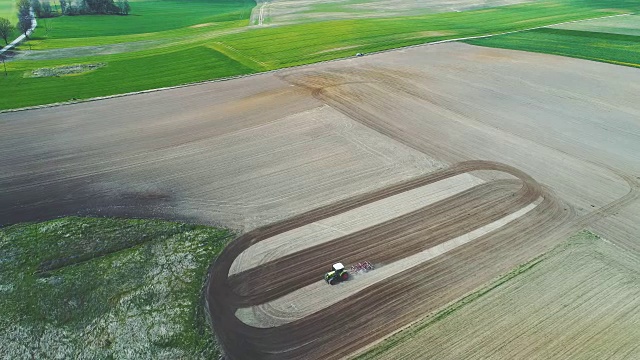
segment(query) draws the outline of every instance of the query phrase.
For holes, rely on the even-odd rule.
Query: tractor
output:
[[[337,284],[339,282],[348,280],[349,274],[345,269],[343,263],[337,263],[332,266],[332,270],[326,273],[324,277],[325,280],[328,284],[333,285]]]

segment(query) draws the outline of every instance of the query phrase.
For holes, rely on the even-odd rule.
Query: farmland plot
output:
[[[514,49],[560,55],[635,67],[640,67],[640,16],[625,14],[626,15],[604,18],[573,22],[523,32],[504,35],[489,38],[469,40],[470,44],[493,47]]]
[[[637,248],[635,213],[639,197],[640,107],[635,96],[640,75],[635,69],[567,58],[458,44],[447,44],[403,50],[260,75],[254,77],[67,106],[3,114],[0,123],[0,204],[0,224],[72,214],[159,217],[218,224],[245,231],[224,250],[213,267],[207,289],[207,307],[220,342],[231,358],[331,358],[347,356],[462,297],[513,268],[550,250],[583,228],[609,229],[621,224],[606,239],[633,252]],[[375,263],[375,270],[329,289],[321,277],[331,263],[342,260],[347,266],[365,260]],[[339,337],[341,330],[365,328],[349,338]]]
[[[632,359],[640,352],[640,332],[637,325],[640,321],[640,285],[637,281],[640,260],[637,256],[589,232],[581,232],[548,254],[521,269],[522,273],[491,290],[474,301],[437,320],[427,319],[426,327],[421,330],[410,328],[382,346],[387,350],[362,356],[361,359],[436,358],[440,359],[535,358],[545,359],[596,358]]]
[[[483,8],[503,6],[527,2],[532,0],[493,0],[489,1],[467,0],[410,1],[404,0],[333,0],[329,1],[307,0],[303,1],[295,0],[261,0],[251,13],[251,25],[278,25],[327,20],[399,16],[410,16],[425,13],[448,12],[458,12]]]
[[[636,36],[640,36],[640,16],[636,15],[632,15],[630,16],[623,16],[611,18],[597,19],[570,23],[553,26],[549,28],[570,30],[594,32]]]

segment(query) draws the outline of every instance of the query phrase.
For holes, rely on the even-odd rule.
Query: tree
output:
[[[42,13],[41,17],[45,18],[49,18],[54,16],[52,7],[48,1],[44,1],[42,4]]]
[[[29,0],[17,0],[18,14],[18,20],[17,29],[27,37],[27,31],[31,29],[32,23],[32,18],[30,8],[31,10],[31,5]]]
[[[30,14],[30,9],[31,5],[29,0],[16,0],[16,5],[18,9],[18,17],[25,16]]]
[[[14,28],[11,24],[9,20],[5,18],[0,18],[0,37],[4,40],[7,45],[8,43],[8,39],[11,34],[12,33]]]
[[[128,0],[118,0],[117,6],[119,9],[119,13],[122,15],[128,15],[130,11],[130,6]]]
[[[61,13],[64,14],[66,13],[67,4],[66,0],[61,0],[59,1],[60,3]]]
[[[28,37],[27,32],[31,29],[32,23],[31,15],[27,17],[21,17],[19,18],[17,27],[19,31],[27,37]]]
[[[42,16],[42,5],[39,0],[32,0],[31,2],[31,6],[36,17],[41,18]]]

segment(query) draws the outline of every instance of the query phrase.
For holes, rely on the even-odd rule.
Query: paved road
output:
[[[16,46],[21,42],[34,31],[37,26],[37,21],[32,8],[30,12],[32,19],[32,25],[30,29],[27,31],[26,37],[24,33],[21,35],[9,44],[4,47],[0,50],[0,55],[12,49]]]

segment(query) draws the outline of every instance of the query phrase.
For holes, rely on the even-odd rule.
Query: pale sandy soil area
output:
[[[412,333],[412,341],[402,342],[375,359],[503,359],[507,358],[536,359],[635,359],[640,352],[640,286],[637,280],[640,273],[640,258],[633,254],[603,239],[585,239],[574,238],[569,243],[554,251],[529,270],[418,333]]]
[[[317,97],[361,122],[427,154],[452,163],[473,158],[499,161],[517,167],[553,189],[574,205],[579,213],[586,214],[628,194],[630,187],[626,178],[640,176],[640,108],[635,95],[639,89],[640,72],[634,69],[545,55],[490,49],[460,44],[449,44],[393,52],[347,61],[339,67],[329,63],[306,72],[297,72],[285,77],[289,81],[315,90]]]
[[[247,308],[237,309],[236,316],[247,325],[264,328],[278,326],[302,319],[318,311],[334,305],[359,292],[383,280],[398,276],[405,271],[410,271],[414,267],[444,254],[479,238],[506,225],[524,215],[535,208],[542,200],[538,200],[506,216],[472,231],[397,261],[387,264],[376,264],[376,268],[369,272],[361,274],[353,274],[351,280],[337,285],[327,287],[325,280],[320,280],[270,302]]]
[[[465,173],[389,197],[326,219],[309,224],[270,238],[258,243],[241,253],[235,260],[230,270],[230,275],[250,269],[272,260],[280,258],[338,238],[345,235],[360,231],[378,224],[409,213],[469,189],[483,182],[481,179]]]
[[[531,0],[447,0],[425,1],[399,0],[331,0],[327,1],[311,0],[261,0],[252,11],[251,20],[251,25],[258,25],[262,15],[262,25],[278,25],[327,20],[363,18],[417,15],[427,13],[450,12],[457,12],[485,8],[503,6],[526,2]]]
[[[551,28],[582,31],[596,32],[618,34],[625,35],[640,36],[640,16],[636,15],[632,15],[630,16],[624,16],[602,19],[596,19],[552,26]]]

